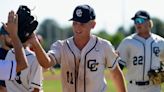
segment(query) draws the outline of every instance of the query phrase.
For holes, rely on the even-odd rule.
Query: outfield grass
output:
[[[45,92],[62,92],[61,81],[59,80],[45,80],[43,85],[44,91]]]
[[[44,92],[62,92],[62,89],[60,80],[44,80],[43,89],[44,87]],[[108,84],[108,87],[107,92],[116,92],[113,86],[111,81],[109,80],[107,80]]]
[[[58,70],[55,70],[55,74],[54,75],[50,74],[52,73],[48,71],[44,73],[44,77],[43,86],[44,92],[62,92],[61,82],[60,77],[60,69],[56,69]],[[106,77],[107,81],[107,87],[108,85],[107,92],[116,92],[115,88],[112,83],[112,81],[108,78],[110,77]],[[162,86],[162,92],[164,92],[164,83]],[[106,76],[108,76],[109,72],[107,71],[105,71]]]
[[[62,89],[60,80],[44,80],[43,89],[44,87],[44,92],[62,92]],[[107,80],[108,84],[108,87],[107,92],[116,92],[111,82],[109,81],[111,80]]]

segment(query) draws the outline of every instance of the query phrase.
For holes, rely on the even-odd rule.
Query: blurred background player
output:
[[[150,80],[148,74],[149,71],[159,69],[161,65],[160,64],[160,59],[159,54],[164,48],[164,39],[161,37],[151,32],[152,26],[153,28],[153,23],[148,12],[143,10],[136,12],[135,16],[132,19],[134,22],[136,33],[133,34],[125,38],[120,44],[117,50],[118,50],[119,56],[120,56],[122,60],[119,61],[119,63],[127,67],[127,73],[126,75],[128,83],[128,92],[160,92],[161,90],[160,84],[153,84]]]

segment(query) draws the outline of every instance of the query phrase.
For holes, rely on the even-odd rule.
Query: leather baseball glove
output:
[[[161,67],[161,68],[154,70],[150,70],[148,73],[149,79],[152,84],[157,85],[164,83],[164,67]]]
[[[18,35],[22,43],[24,43],[28,38],[34,31],[37,27],[38,25],[37,19],[36,21],[32,15],[31,14],[31,10],[26,6],[22,5],[20,6],[19,7],[17,11],[18,17]]]
[[[26,42],[29,36],[33,33],[36,28],[37,28],[38,24],[37,19],[36,21],[32,15],[31,16],[31,11],[27,6],[21,5],[18,9],[17,13],[18,15],[18,35],[22,43]],[[0,29],[0,34],[9,34],[7,32],[3,27],[3,25]]]

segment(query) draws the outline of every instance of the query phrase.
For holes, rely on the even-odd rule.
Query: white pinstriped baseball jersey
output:
[[[34,53],[33,53],[29,50],[25,49],[25,52],[28,62],[29,65],[28,68],[25,69],[20,72],[17,73],[15,80],[9,81],[5,81],[7,90],[9,92],[32,92],[34,88],[36,88],[40,89],[40,92],[42,92],[42,79],[43,81],[42,72],[42,67],[40,66]],[[15,60],[15,56],[13,48],[11,51],[10,49],[6,56],[5,60]]]
[[[11,80],[15,79],[16,75],[16,61],[15,60],[9,61],[11,60],[0,60],[0,80]]]
[[[151,32],[151,36],[147,39],[145,39],[139,36],[135,33],[135,34],[129,36],[124,39],[120,44],[117,50],[118,50],[120,56],[122,60],[121,60],[118,62],[126,66],[128,70],[126,76],[128,81],[149,81],[148,72],[151,69],[156,69],[160,68],[160,60],[159,55],[162,49],[163,51],[164,47],[164,39],[161,37],[152,33]],[[154,92],[152,89],[151,90],[151,91],[146,90],[146,89],[151,88],[153,88],[154,87],[150,87],[146,86],[148,87],[144,89],[142,89],[146,91],[138,90],[136,91],[138,92]],[[159,86],[155,87],[157,88],[156,92],[158,92],[157,90],[159,90],[160,88]]]
[[[75,45],[73,39],[73,37],[69,38],[66,40],[62,41],[58,41],[52,45],[51,50],[47,53],[54,59],[55,63],[61,64],[61,70],[62,70],[61,74],[62,78],[63,92],[105,92],[106,88],[106,81],[104,75],[104,70],[106,67],[110,69],[110,70],[114,69],[119,58],[118,57],[115,53],[114,49],[110,42],[107,41],[103,39],[99,38],[95,36],[91,36],[89,41],[85,47],[84,47],[81,52]]]

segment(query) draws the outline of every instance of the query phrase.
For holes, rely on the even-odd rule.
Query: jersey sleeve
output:
[[[113,70],[117,64],[117,63],[119,59],[118,55],[115,53],[115,49],[114,48],[110,42],[108,42],[104,45],[105,47],[105,53],[106,57],[105,58],[107,66],[109,69]]]
[[[125,66],[126,66],[126,62],[128,61],[128,45],[127,40],[123,40],[120,44],[117,49],[117,51],[121,59],[120,61],[119,59],[119,63]]]
[[[41,92],[42,88],[42,83],[43,79],[42,68],[39,64],[36,58],[34,57],[35,58],[33,63],[31,67],[31,71],[30,69],[31,73],[30,80],[30,92],[34,90],[34,88],[38,88]]]
[[[61,41],[56,41],[58,42],[53,43],[51,46],[50,50],[48,51],[48,55],[52,58],[56,65],[57,63],[60,64],[61,50]]]
[[[16,61],[4,60],[0,60],[0,80],[11,80],[15,79],[16,75]]]

